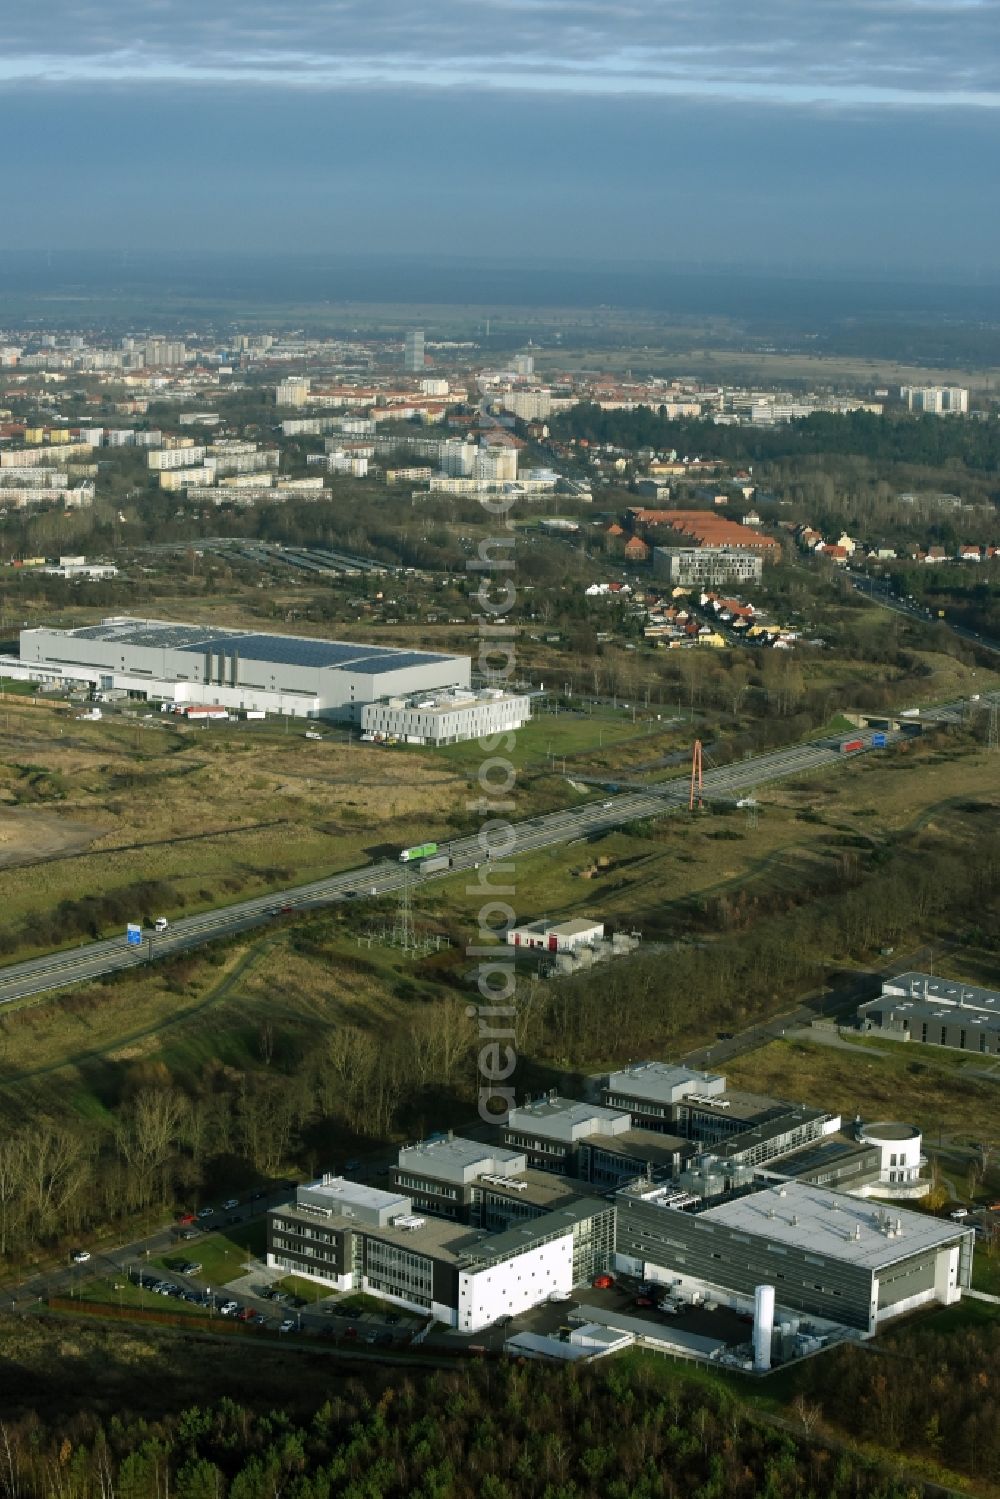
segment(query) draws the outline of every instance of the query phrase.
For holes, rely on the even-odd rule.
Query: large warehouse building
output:
[[[364,706],[385,699],[449,688],[469,688],[472,662],[467,656],[431,653],[393,647],[272,634],[119,616],[79,629],[34,628],[20,632],[20,663],[23,674],[45,680],[84,683],[101,692],[123,691],[141,700],[216,705],[234,712],[248,710],[311,718],[320,717],[360,722]]]
[[[881,1323],[927,1303],[953,1304],[970,1282],[974,1235],[972,1230],[922,1214],[874,1205],[797,1180],[771,1184],[758,1179],[746,1188],[711,1199],[700,1199],[673,1186],[639,1183],[617,1195],[617,1254],[620,1267],[688,1293],[711,1291],[714,1300],[745,1311],[752,1305],[757,1285],[773,1284],[781,1308],[874,1333]]]

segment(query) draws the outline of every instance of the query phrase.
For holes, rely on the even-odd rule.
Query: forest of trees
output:
[[[582,402],[552,420],[551,427],[556,439],[582,438],[592,443],[607,443],[630,451],[647,448],[750,464],[814,455],[861,456],[886,464],[903,464],[939,468],[954,465],[995,473],[1000,466],[1000,426],[995,422],[948,420],[933,416],[879,416],[860,411],[842,415],[819,413],[773,428],[721,426],[704,419],[671,420],[651,408],[628,411],[607,410]]]
[[[916,1324],[883,1337],[874,1351],[843,1348],[801,1367],[798,1376],[804,1396],[819,1401],[826,1416],[845,1429],[863,1432],[866,1438],[889,1450],[905,1449],[948,1464],[978,1479],[1000,1480],[1000,1323],[984,1321],[980,1326],[970,1325],[939,1332],[931,1325]]]
[[[664,1376],[662,1371],[617,1366],[559,1369],[530,1365],[480,1366],[459,1374],[398,1375],[381,1389],[314,1370],[327,1395],[311,1410],[248,1408],[228,1398],[146,1418],[126,1411],[103,1418],[86,1410],[41,1419],[30,1414],[0,1423],[0,1492],[8,1499],[280,1499],[592,1499],[918,1499],[920,1490],[844,1449],[832,1450],[822,1440],[766,1423],[722,1391]]]

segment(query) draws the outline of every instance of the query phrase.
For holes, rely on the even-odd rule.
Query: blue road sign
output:
[[[142,942],[142,929],[141,925],[133,923],[128,923],[126,930],[126,935],[127,945],[132,946],[141,946]]]

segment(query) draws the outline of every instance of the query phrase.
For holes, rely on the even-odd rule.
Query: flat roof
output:
[[[764,1168],[770,1173],[796,1177],[825,1168],[834,1168],[837,1164],[866,1157],[875,1157],[874,1165],[877,1172],[880,1159],[877,1145],[859,1142],[841,1134],[836,1134],[801,1146]]]
[[[423,1170],[433,1177],[451,1182],[463,1182],[485,1172],[503,1175],[505,1171],[520,1173],[526,1163],[525,1152],[506,1147],[493,1145],[463,1137],[454,1137],[438,1140],[428,1140],[399,1149],[397,1170]]]
[[[615,1211],[612,1202],[593,1197],[582,1197],[550,1211],[525,1224],[479,1238],[473,1234],[473,1242],[460,1257],[460,1267],[472,1270],[488,1267],[492,1263],[511,1257],[540,1243],[570,1232],[575,1225],[586,1221],[597,1215]]]
[[[884,994],[858,1007],[859,1016],[873,1015],[890,1016],[901,1023],[909,1020],[911,1032],[914,1024],[934,1023],[950,1027],[965,1027],[977,1031],[1000,1033],[1000,995],[997,1009],[984,1005],[978,1008],[967,1002],[961,1006],[946,998],[931,999],[911,998],[889,994]],[[975,1050],[974,1046],[967,1049]]]
[[[630,1115],[625,1112],[560,1097],[548,1096],[522,1107],[511,1110],[506,1125],[507,1130],[522,1130],[535,1129],[545,1136],[569,1142],[577,1137],[576,1131],[587,1125],[620,1125],[622,1130],[630,1126]]]
[[[585,1197],[593,1197],[594,1185],[536,1168],[529,1167],[508,1183],[487,1181],[481,1176],[476,1179],[476,1186],[496,1197],[513,1202],[523,1202],[547,1212]]]
[[[611,1153],[631,1156],[654,1162],[670,1162],[677,1152],[690,1154],[703,1149],[697,1142],[684,1137],[664,1134],[654,1130],[642,1128],[633,1128],[612,1136],[602,1136],[592,1141],[596,1148],[606,1150]]]
[[[693,1091],[692,1087],[721,1093],[725,1087],[725,1078],[720,1075],[695,1070],[680,1064],[671,1064],[648,1060],[609,1074],[607,1087],[609,1091],[619,1092],[651,1101],[669,1103],[677,1101],[677,1090]]]
[[[784,1102],[767,1095],[759,1095],[741,1090],[727,1090],[702,1097],[696,1094],[688,1094],[678,1102],[698,1113],[743,1121],[750,1125],[762,1125],[771,1119],[783,1116],[797,1110],[800,1106]],[[813,1115],[818,1111],[802,1109],[803,1114]]]
[[[464,659],[456,656],[394,647],[261,632],[122,616],[106,619],[99,624],[67,630],[41,628],[37,632],[129,646],[177,650],[197,654],[221,648],[246,660],[313,668],[346,667],[362,673],[378,675],[418,665],[434,664]]]
[[[910,971],[883,981],[881,999],[889,996],[920,1001],[940,1007],[977,1009],[1000,1015],[1000,991],[956,980],[915,971]],[[869,1004],[878,1004],[877,999]]]
[[[296,1191],[296,1205],[322,1205],[335,1213],[344,1206],[359,1208],[374,1212],[397,1206],[401,1212],[409,1211],[410,1199],[394,1191],[387,1191],[343,1178],[331,1176],[300,1185]]]
[[[915,1254],[952,1243],[963,1236],[960,1226],[893,1206],[888,1208],[800,1181],[791,1181],[725,1200],[704,1209],[699,1215],[700,1222],[715,1223],[784,1245],[864,1267],[874,1271]]]

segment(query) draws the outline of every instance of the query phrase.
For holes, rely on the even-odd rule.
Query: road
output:
[[[323,879],[176,920],[164,934],[144,933],[140,947],[128,947],[123,936],[58,951],[0,968],[0,1004],[82,983],[191,950],[216,938],[230,937],[265,924],[285,913],[317,909],[354,898],[393,895],[407,879],[413,886],[463,870],[478,870],[475,879],[487,890],[489,856],[478,835],[455,839],[446,845],[452,859],[452,868],[430,876],[397,861],[385,860]],[[673,814],[688,806],[688,777],[678,777],[510,825],[509,845],[496,854],[496,862],[608,833],[631,822]],[[733,801],[766,784],[830,770],[872,750],[872,728],[856,732],[864,747],[847,758],[837,747],[841,736],[776,750],[704,773],[704,800]],[[959,700],[922,711],[919,723],[960,723],[972,709],[1000,703],[1000,691],[975,700]],[[884,730],[888,745],[907,736],[908,729]],[[506,883],[499,871],[494,884]]]
[[[848,577],[852,587],[871,601],[895,612],[923,623],[942,624],[960,638],[989,651],[1000,654],[1000,643],[947,619],[937,620],[929,610],[907,599],[901,598],[884,582],[866,575],[851,572]]]

